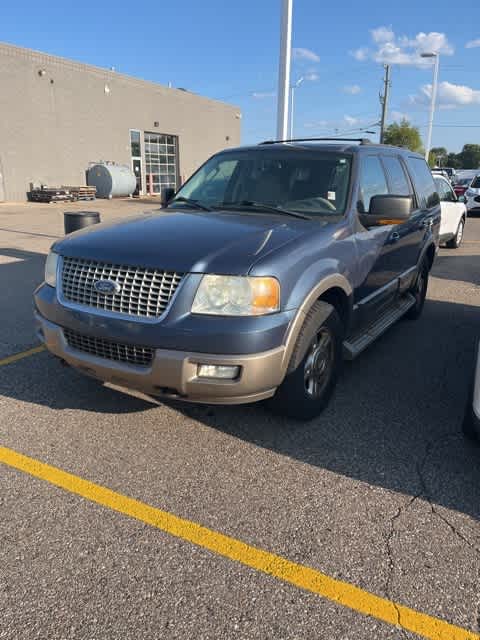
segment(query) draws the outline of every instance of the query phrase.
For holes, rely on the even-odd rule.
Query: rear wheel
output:
[[[405,315],[406,318],[412,320],[419,318],[423,310],[428,286],[429,270],[427,259],[424,259],[421,265],[414,285],[410,292],[415,297],[415,303]]]
[[[310,420],[319,415],[327,405],[335,387],[341,363],[341,354],[343,334],[343,327],[339,315],[333,306],[319,300],[313,306],[306,318],[297,340],[285,378],[273,398],[268,401],[268,406],[277,414],[301,420]]]
[[[455,248],[453,249],[459,248],[462,242],[464,233],[465,222],[463,218],[458,225],[456,233],[454,237],[446,243],[446,248]]]

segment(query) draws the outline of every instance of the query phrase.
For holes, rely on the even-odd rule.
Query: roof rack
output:
[[[266,145],[278,143],[302,142],[317,141],[326,141],[349,142],[357,142],[363,145],[372,144],[371,140],[367,138],[352,138],[330,137],[315,137],[313,138],[298,138],[278,140],[269,140],[259,143],[259,145]]]

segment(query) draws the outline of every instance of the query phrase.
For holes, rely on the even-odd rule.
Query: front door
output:
[[[136,178],[136,187],[135,191],[133,195],[137,196],[142,193],[142,179],[141,158],[133,158],[132,161],[132,166],[134,174]]]
[[[361,275],[361,283],[355,292],[355,301],[360,311],[359,318],[360,322],[368,322],[394,301],[399,291],[400,277],[414,266],[412,253],[413,245],[418,245],[417,230],[417,222],[414,217],[401,224],[380,226],[365,229],[359,222],[356,239]],[[368,213],[371,198],[375,195],[413,195],[413,190],[399,158],[394,156],[386,156],[382,159],[378,154],[361,157],[360,177],[360,189],[358,207],[360,213]]]

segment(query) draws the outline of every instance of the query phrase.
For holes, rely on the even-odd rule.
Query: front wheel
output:
[[[460,247],[463,239],[465,222],[462,218],[459,223],[455,236],[450,240],[446,243],[446,247],[455,249]]]
[[[421,265],[414,285],[410,292],[415,297],[415,303],[405,315],[406,319],[415,320],[419,318],[423,310],[428,286],[429,271],[428,262],[424,259]]]
[[[276,392],[275,396],[268,401],[268,405],[274,413],[305,421],[316,418],[327,405],[335,387],[341,363],[343,328],[339,315],[333,306],[321,301],[317,301],[307,315],[293,351],[285,379]]]

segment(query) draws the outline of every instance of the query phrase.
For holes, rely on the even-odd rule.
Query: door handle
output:
[[[428,218],[423,221],[422,226],[428,229],[432,227],[433,225],[433,218]]]
[[[390,238],[391,242],[396,242],[400,240],[400,234],[397,232],[392,232]]]

